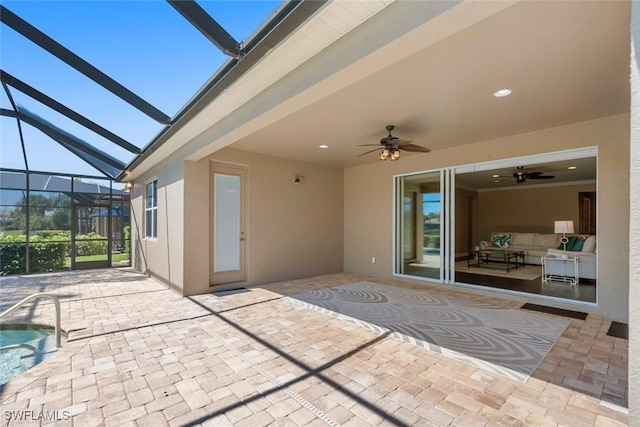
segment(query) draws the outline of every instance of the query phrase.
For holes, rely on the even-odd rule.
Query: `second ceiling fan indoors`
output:
[[[358,146],[374,146],[378,147],[374,149],[361,154],[358,157],[380,150],[380,154],[379,156],[380,160],[389,160],[394,161],[400,158],[400,151],[416,152],[429,153],[430,149],[415,144],[410,140],[403,140],[396,137],[392,136],[391,132],[394,128],[393,124],[385,127],[389,135],[380,140],[379,144],[362,144]]]
[[[510,176],[506,176],[498,175],[493,178],[513,178],[517,184],[523,183],[529,179],[537,180],[540,179],[552,179],[556,177],[552,175],[545,175],[544,172],[536,171],[531,172],[525,170],[523,166],[518,166],[515,172]]]

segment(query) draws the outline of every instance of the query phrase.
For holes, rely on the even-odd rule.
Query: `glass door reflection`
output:
[[[443,220],[441,175],[440,171],[400,177],[397,178],[396,189],[399,199],[397,205],[401,210],[398,215],[396,250],[398,257],[396,261],[396,273],[433,279],[442,281],[443,251],[442,244]]]

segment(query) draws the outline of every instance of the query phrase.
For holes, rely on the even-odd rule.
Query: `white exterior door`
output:
[[[246,239],[245,232],[245,177],[246,171],[242,168],[229,166],[213,165],[211,179],[212,198],[211,215],[212,220],[210,285],[218,285],[245,281],[245,243]]]

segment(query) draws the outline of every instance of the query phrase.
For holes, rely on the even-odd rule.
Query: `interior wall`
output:
[[[478,244],[471,241],[471,235],[470,222],[474,220],[475,215],[477,219],[478,212],[472,212],[472,198],[478,199],[478,192],[471,190],[457,187],[455,195],[455,251],[457,255],[466,255],[471,248]]]
[[[593,146],[598,146],[598,212],[597,225],[599,237],[598,242],[598,303],[596,308],[586,307],[582,309],[599,313],[606,317],[625,321],[628,317],[628,280],[629,262],[628,257],[619,255],[628,253],[629,231],[628,225],[629,207],[629,114],[615,116],[486,141],[455,148],[434,151],[428,154],[405,155],[397,162],[379,162],[345,169],[344,268],[346,272],[377,275],[384,277],[392,277],[393,211],[393,176],[442,168]],[[555,306],[571,308],[575,307],[559,302]],[[376,256],[376,264],[371,263],[371,256]]]
[[[246,239],[247,286],[338,272],[342,272],[343,254],[343,171],[285,159],[229,148],[225,148],[202,160],[195,162],[185,162],[185,216],[188,222],[186,237],[189,243],[185,248],[185,295],[207,292],[209,288],[209,247],[210,231],[209,203],[211,192],[209,185],[210,160],[247,166],[247,193],[248,195]],[[294,175],[301,175],[301,184],[294,184]]]
[[[492,191],[479,191],[478,198],[479,239],[484,240],[490,240],[491,233],[498,232],[521,232],[554,233],[554,220],[573,220],[576,233],[578,229],[579,215],[578,192],[596,191],[596,183],[564,186],[553,185],[545,187],[524,187]]]

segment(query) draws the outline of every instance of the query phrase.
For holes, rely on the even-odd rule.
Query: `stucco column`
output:
[[[182,290],[183,296],[187,296],[205,293],[209,292],[209,282],[210,230],[209,225],[210,215],[210,193],[209,180],[210,176],[209,161],[205,159],[198,162],[188,161],[184,162],[184,248],[184,286]]]
[[[629,363],[628,367],[629,377],[629,425],[634,426],[640,426],[640,3],[633,1],[632,6],[631,31],[631,75],[630,154],[630,233],[629,246],[630,250],[629,291]]]

